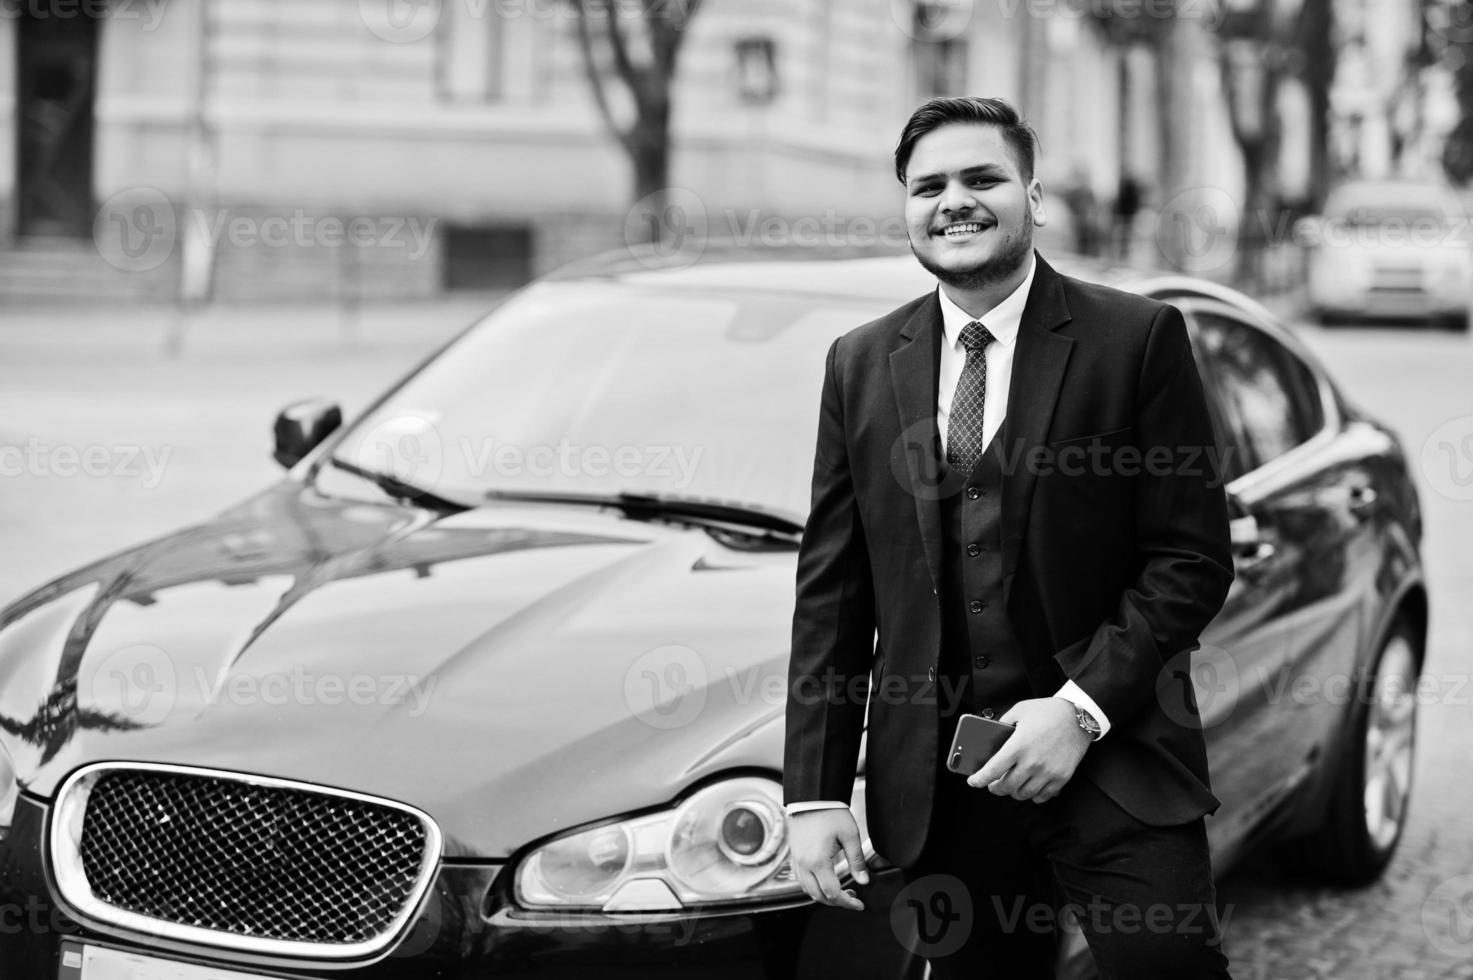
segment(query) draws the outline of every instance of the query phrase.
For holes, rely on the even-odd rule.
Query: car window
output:
[[[338,458],[456,500],[477,500],[489,490],[607,493],[664,493],[740,502],[800,515],[807,513],[825,355],[834,338],[885,311],[886,303],[815,302],[812,297],[642,288],[597,282],[542,285],[501,306],[357,424],[334,453]]]
[[[1266,333],[1242,321],[1223,315],[1199,312],[1195,314],[1202,359],[1216,389],[1224,435],[1235,448],[1240,462],[1228,468],[1230,477],[1263,465],[1312,437],[1323,427],[1323,412],[1317,380],[1309,367]]]

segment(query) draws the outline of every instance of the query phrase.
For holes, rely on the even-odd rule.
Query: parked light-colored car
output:
[[[1311,312],[1325,323],[1365,319],[1429,320],[1466,330],[1473,293],[1473,234],[1466,205],[1454,190],[1437,184],[1411,181],[1356,180],[1339,185],[1329,194],[1323,215],[1300,223],[1300,237],[1310,245],[1308,291]]]

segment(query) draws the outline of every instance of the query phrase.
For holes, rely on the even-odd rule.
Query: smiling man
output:
[[[1119,450],[1195,461],[1214,443],[1182,315],[1173,307],[1059,275],[1033,250],[1033,229],[1047,220],[1042,188],[1034,174],[1035,136],[1010,105],[994,98],[934,99],[912,114],[895,152],[911,247],[939,288],[838,339],[828,351],[808,519],[798,565],[784,772],[793,867],[808,895],[826,904],[859,911],[868,881],[855,820],[847,807],[867,719],[867,813],[875,850],[902,869],[909,884],[895,922],[914,914],[912,942],[940,977],[1052,977],[1060,908],[1074,911],[1104,977],[1228,977],[1216,913],[1204,819],[1215,808],[1200,727],[1162,709],[1156,687],[1164,663],[1196,646],[1199,634],[1221,607],[1232,577],[1226,504],[1220,481],[1197,465],[1058,467],[1050,462],[1077,450],[1109,462]],[[962,713],[1015,726],[1000,750],[969,776],[944,764]],[[845,889],[833,864],[843,855],[857,884]],[[853,699],[851,679],[874,681],[869,699]]]

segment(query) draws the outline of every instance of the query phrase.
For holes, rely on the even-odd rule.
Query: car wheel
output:
[[[1291,869],[1331,883],[1353,886],[1364,885],[1378,879],[1391,860],[1404,828],[1410,798],[1415,755],[1416,688],[1418,675],[1419,643],[1406,624],[1398,624],[1385,641],[1374,662],[1372,674],[1351,709],[1348,737],[1324,822],[1317,832],[1288,844],[1281,851]]]
[[[1443,328],[1452,331],[1466,333],[1469,328],[1469,314],[1465,312],[1460,314],[1449,314],[1441,319],[1440,324]]]

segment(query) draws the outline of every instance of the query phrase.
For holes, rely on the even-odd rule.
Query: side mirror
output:
[[[291,468],[342,425],[342,414],[338,403],[322,398],[314,398],[293,403],[280,410],[274,424],[274,459],[285,468]]]
[[[1231,518],[1229,522],[1230,538],[1230,544],[1235,549],[1250,549],[1259,545],[1261,541],[1259,528],[1256,518],[1250,515]]]

